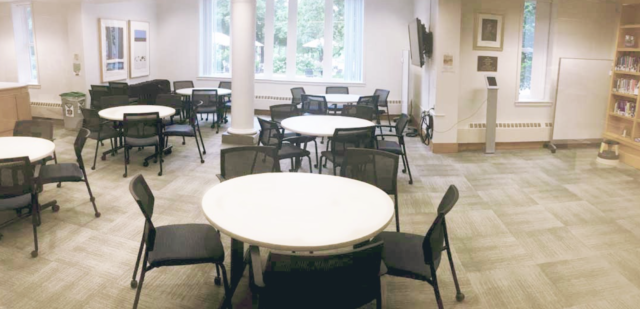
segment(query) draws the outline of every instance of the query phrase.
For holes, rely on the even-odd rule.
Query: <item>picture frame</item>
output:
[[[477,69],[478,72],[497,72],[498,70],[498,57],[486,56],[478,56]]]
[[[473,50],[491,51],[503,51],[504,33],[504,15],[500,14],[486,13],[476,13],[474,28],[474,39]]]
[[[98,22],[99,24],[99,50],[101,79],[102,83],[119,80],[125,80],[128,76],[128,35],[127,22],[122,20],[103,19],[101,17]]]
[[[150,26],[148,22],[138,21],[133,21],[129,20],[129,74],[130,78],[136,78],[150,75]]]

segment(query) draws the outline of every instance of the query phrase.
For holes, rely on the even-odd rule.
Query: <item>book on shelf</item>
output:
[[[639,87],[640,83],[635,79],[620,78],[616,80],[616,84],[614,90],[615,92],[634,95],[638,95]]]
[[[635,117],[636,109],[636,102],[625,100],[617,100],[617,101],[614,106],[614,114],[620,115],[622,116],[634,118]]]
[[[640,58],[639,56],[627,55],[623,55],[619,57],[617,62],[615,68],[616,71],[620,71],[640,73]]]

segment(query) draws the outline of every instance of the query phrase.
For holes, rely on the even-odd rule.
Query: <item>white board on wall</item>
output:
[[[560,58],[556,98],[555,103],[555,111],[552,140],[585,140],[602,138],[605,127],[605,123],[610,87],[610,72],[613,64],[613,60]]]

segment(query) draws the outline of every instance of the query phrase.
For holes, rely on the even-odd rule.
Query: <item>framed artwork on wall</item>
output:
[[[481,13],[477,13],[475,18],[474,41],[474,50],[497,51],[503,51],[504,20],[503,15],[497,14]]]
[[[480,72],[497,72],[498,68],[498,57],[484,56],[478,56],[477,71]]]
[[[128,52],[127,27],[127,22],[121,20],[99,19],[99,31],[101,74],[102,84],[111,81],[122,80],[127,78],[128,61],[127,50]]]
[[[130,70],[130,78],[136,78],[150,75],[150,62],[149,55],[150,57],[149,34],[149,23],[147,22],[129,21],[130,55]]]

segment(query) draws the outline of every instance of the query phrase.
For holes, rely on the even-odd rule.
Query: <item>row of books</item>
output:
[[[619,57],[617,62],[615,68],[616,71],[639,72],[640,72],[640,57],[638,56],[622,55],[624,56]]]
[[[614,91],[616,92],[628,94],[638,95],[639,88],[638,90],[638,88],[640,84],[638,80],[632,79],[621,78],[616,81]]]
[[[632,101],[623,100],[619,100],[615,103],[614,108],[614,113],[620,115],[628,117],[635,117],[636,109],[636,102]]]

